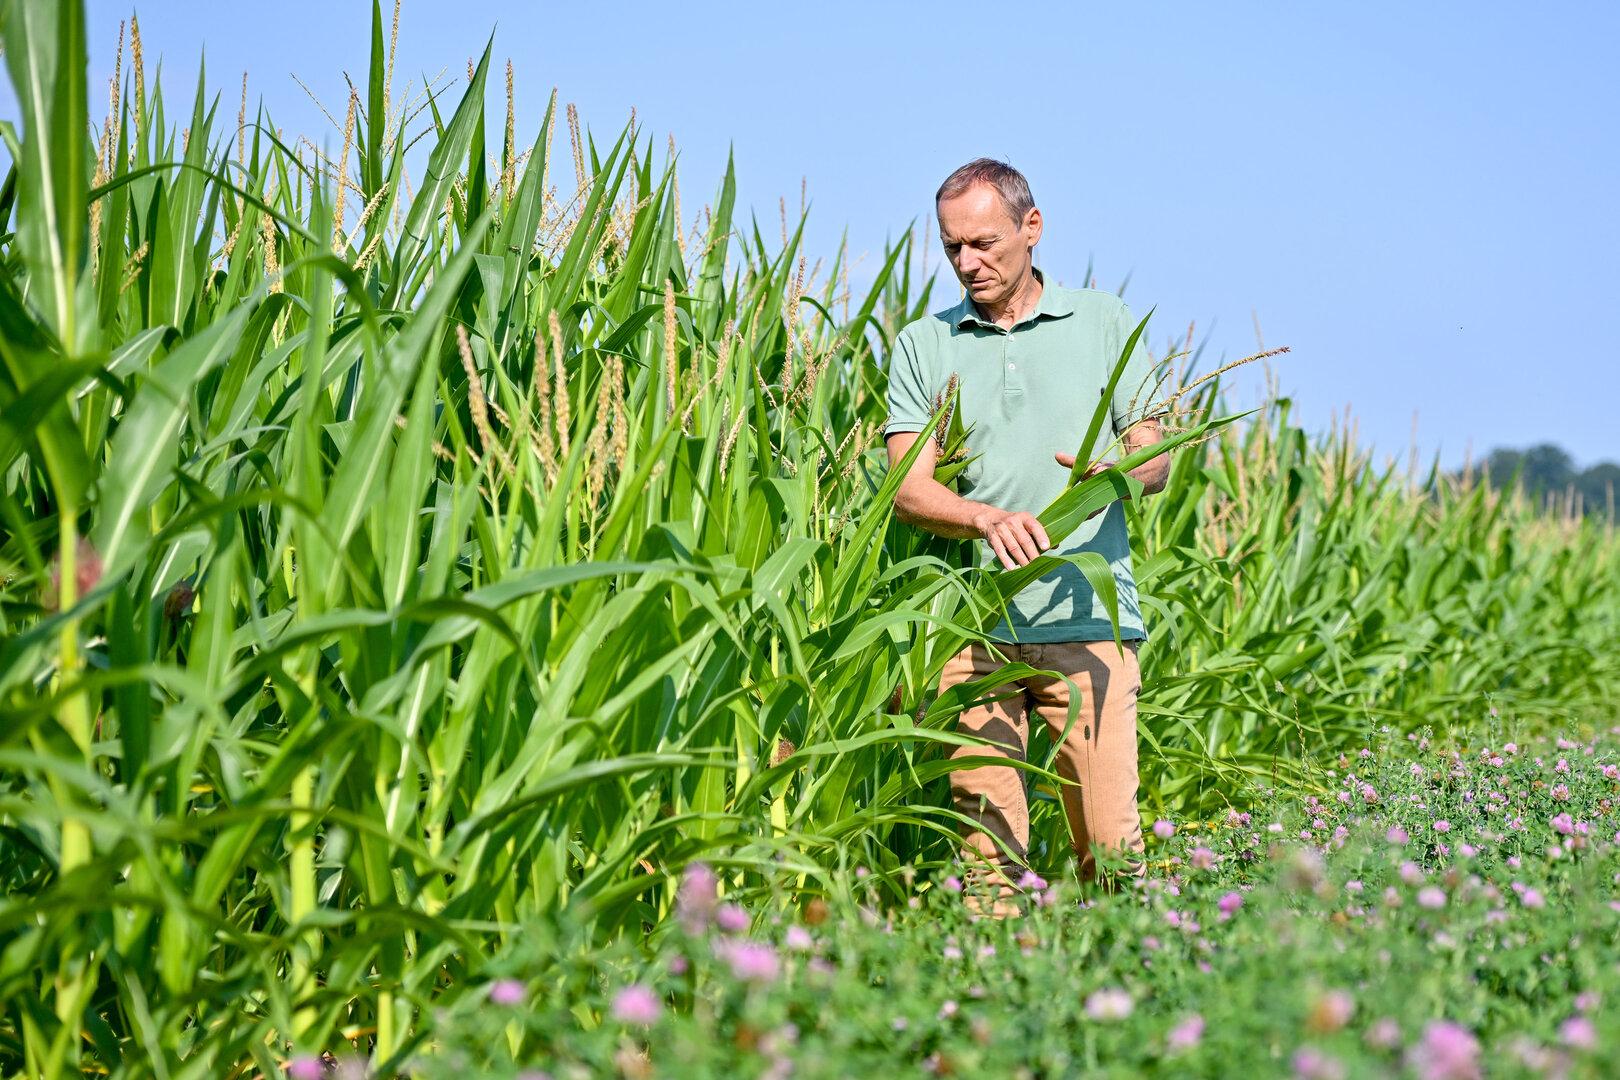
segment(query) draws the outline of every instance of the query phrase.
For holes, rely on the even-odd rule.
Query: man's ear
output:
[[[1024,226],[1029,246],[1032,248],[1038,244],[1041,238],[1043,226],[1043,220],[1038,208],[1032,207],[1028,212],[1025,219]]]

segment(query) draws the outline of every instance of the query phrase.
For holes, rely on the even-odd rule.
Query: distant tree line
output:
[[[1522,450],[1499,448],[1492,451],[1483,463],[1491,485],[1502,489],[1515,482],[1535,502],[1564,513],[1580,513],[1615,518],[1616,505],[1620,500],[1620,465],[1606,461],[1578,470],[1568,453],[1556,445],[1545,443]]]

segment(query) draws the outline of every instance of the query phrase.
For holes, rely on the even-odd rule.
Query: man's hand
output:
[[[1036,517],[1028,512],[1010,512],[992,507],[987,507],[973,517],[973,524],[995,553],[1005,568],[1010,570],[1027,564],[1051,547],[1047,534]]]
[[[1116,465],[1115,461],[1103,460],[1090,465],[1082,474],[1080,481],[1089,479]],[[1054,455],[1057,463],[1067,469],[1072,469],[1076,460],[1074,455],[1059,452]],[[1088,521],[1104,511],[1105,507],[1093,511],[1084,519]]]
[[[1114,466],[1116,462],[1110,461],[1100,461],[1088,467],[1084,472],[1081,479],[1089,479]],[[1058,464],[1072,470],[1076,460],[1073,454],[1058,453],[1054,455]]]
[[[1122,438],[1124,454],[1129,455],[1164,440],[1164,434],[1161,419],[1154,417],[1139,421],[1127,430]],[[1144,496],[1164,491],[1169,473],[1169,454],[1163,454],[1131,470],[1130,475],[1142,484]],[[1114,461],[1101,461],[1087,467],[1081,479],[1088,479],[1115,465]],[[1057,453],[1053,456],[1059,465],[1072,470],[1076,460],[1073,454]]]

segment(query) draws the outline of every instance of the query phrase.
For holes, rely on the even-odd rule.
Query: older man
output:
[[[1032,265],[1044,224],[1025,177],[1006,163],[980,158],[952,172],[936,193],[936,209],[943,248],[966,294],[958,304],[903,328],[891,356],[887,446],[891,463],[899,463],[914,444],[953,375],[958,378],[960,415],[972,459],[955,492],[934,478],[937,448],[933,439],[922,449],[895,498],[900,520],[944,537],[977,539],[981,558],[1012,569],[1054,549],[1036,515],[1064,490],[1076,448],[1135,322],[1125,304],[1110,292],[1057,287]],[[958,728],[991,744],[959,748],[954,755],[1024,758],[1031,710],[1048,724],[1057,743],[1064,806],[1082,881],[1098,877],[1097,852],[1116,852],[1132,874],[1142,873],[1135,704],[1141,683],[1136,650],[1145,635],[1133,576],[1124,509],[1116,502],[1081,526],[1055,552],[1095,551],[1109,561],[1117,587],[1121,649],[1106,610],[1085,576],[1070,563],[1045,575],[1019,593],[991,634],[996,649],[973,643],[944,668],[941,692],[1019,661],[1064,678],[1034,677],[962,712]],[[950,773],[954,806],[973,825],[964,836],[965,855],[1005,894],[1029,846],[1029,819],[1022,773],[1013,767],[983,764]],[[1159,418],[1150,414],[1154,387],[1146,351],[1138,347],[1109,404],[1113,428],[1125,453],[1162,440]],[[1162,491],[1168,471],[1167,454],[1134,471],[1146,494]],[[1080,697],[1075,722],[1068,724],[1072,685]],[[1088,476],[1112,463],[1093,464]]]

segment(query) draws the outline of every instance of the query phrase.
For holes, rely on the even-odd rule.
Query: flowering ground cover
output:
[[[700,866],[687,872],[674,925],[647,943],[592,951],[555,928],[539,928],[491,973],[488,987],[439,1015],[421,1051],[423,1076],[931,1076],[1202,1075],[1384,1076],[1603,1075],[1620,1040],[1620,934],[1617,727],[1588,741],[1495,738],[1458,744],[1389,735],[1312,773],[1307,793],[1257,789],[1218,820],[1155,823],[1147,882],[1114,895],[1082,896],[1077,886],[1026,876],[1021,917],[1000,922],[969,919],[955,878],[919,881],[906,905],[884,905],[856,873],[847,901],[802,898],[752,911],[724,899],[724,883]]]

